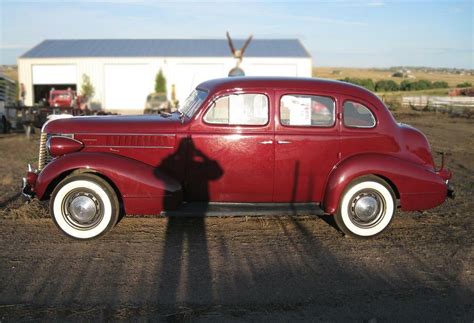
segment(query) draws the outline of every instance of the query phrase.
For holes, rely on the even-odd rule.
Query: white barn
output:
[[[124,114],[135,114],[143,112],[147,95],[154,91],[155,78],[158,71],[162,70],[167,82],[168,98],[174,87],[177,100],[183,102],[191,90],[202,81],[214,78],[226,77],[236,63],[229,50],[227,40],[207,39],[107,39],[105,40],[45,40],[18,58],[19,82],[24,84],[26,90],[25,105],[32,105],[45,98],[51,88],[62,89],[70,88],[80,90],[83,74],[88,75],[95,90],[95,94],[91,101],[93,107]],[[310,55],[298,39],[254,39],[247,48],[241,67],[248,76],[288,76],[311,77],[312,60]],[[240,49],[244,40],[235,40],[235,47]]]

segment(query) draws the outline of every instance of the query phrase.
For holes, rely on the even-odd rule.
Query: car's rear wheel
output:
[[[340,204],[335,216],[336,223],[342,232],[348,235],[359,237],[369,237],[377,235],[386,229],[392,220],[396,210],[396,198],[392,189],[388,183],[382,179],[376,176],[366,176],[353,181],[345,190],[340,200]]]
[[[71,237],[84,240],[96,238],[108,232],[117,222],[119,215],[119,202],[116,193],[109,183],[100,177],[92,174],[81,174],[71,176],[66,178],[57,185],[52,194],[50,204],[50,209],[54,222],[63,233]]]

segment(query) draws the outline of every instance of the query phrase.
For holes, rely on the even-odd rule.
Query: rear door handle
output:
[[[271,144],[274,142],[271,140],[266,140],[268,141],[263,141],[259,142],[260,144],[269,145],[267,144]]]
[[[283,140],[278,140],[278,142],[277,140],[278,144],[291,144],[292,142],[291,141]]]

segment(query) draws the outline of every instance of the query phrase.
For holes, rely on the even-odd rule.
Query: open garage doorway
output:
[[[34,99],[34,104],[43,104],[48,105],[49,94],[50,90],[54,88],[56,90],[65,90],[70,89],[74,91],[76,91],[77,86],[75,85],[77,84],[43,84],[39,85],[34,85],[33,87]]]

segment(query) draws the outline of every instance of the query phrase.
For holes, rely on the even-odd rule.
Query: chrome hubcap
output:
[[[364,192],[360,192],[353,198],[350,207],[351,221],[357,226],[366,228],[371,227],[379,223],[383,217],[385,212],[385,203],[383,198],[378,192],[374,191],[366,191]]]
[[[91,197],[84,195],[79,195],[71,200],[69,207],[70,214],[81,223],[86,223],[91,221],[97,212],[97,207],[94,201]]]
[[[92,192],[80,190],[76,190],[68,194],[63,201],[63,217],[70,225],[78,229],[83,230],[81,229],[87,230],[93,228],[101,221],[103,214],[103,209],[102,204],[96,196]]]
[[[368,220],[372,218],[376,215],[377,212],[379,207],[377,199],[371,196],[363,196],[356,201],[354,208],[355,215],[359,218]]]

